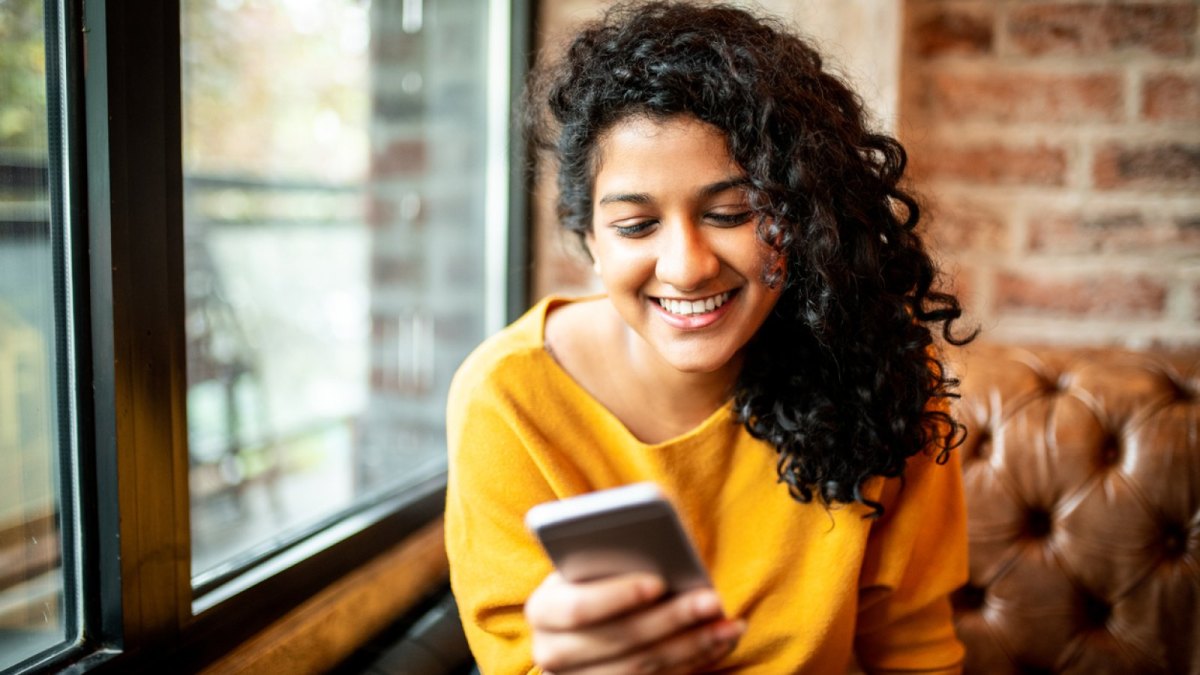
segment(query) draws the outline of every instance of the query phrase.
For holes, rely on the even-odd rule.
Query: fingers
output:
[[[689,673],[722,658],[732,650],[745,628],[744,622],[725,619],[716,593],[710,589],[700,589],[662,600],[666,589],[662,579],[654,575],[632,574],[584,583],[569,583],[555,572],[547,577],[526,602],[525,615],[533,631],[533,659],[544,671],[564,675],[607,675],[611,673]]]
[[[569,671],[571,675],[610,675],[634,673],[645,674],[680,675],[693,672],[726,656],[733,650],[745,628],[744,621],[722,619],[684,631],[643,650],[616,659]]]
[[[596,662],[623,656],[645,646],[661,642],[690,627],[722,618],[723,614],[717,594],[709,588],[680,595],[669,600],[589,627],[583,630],[549,631],[539,632],[534,642],[534,659],[540,665],[551,670],[564,669],[574,664]]]
[[[526,619],[535,630],[554,631],[572,630],[609,620],[658,599],[665,591],[664,581],[657,576],[639,573],[613,577],[581,584],[568,583],[557,573],[553,573],[532,593],[525,606]]]

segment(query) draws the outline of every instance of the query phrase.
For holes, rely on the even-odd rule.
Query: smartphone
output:
[[[652,572],[661,576],[672,594],[713,585],[674,508],[654,483],[644,482],[590,493],[537,505],[527,512],[526,525],[534,533],[560,573],[569,581],[582,582],[634,571]]]

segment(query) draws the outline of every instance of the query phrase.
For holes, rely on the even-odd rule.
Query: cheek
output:
[[[758,237],[753,231],[749,229],[748,234],[741,234],[726,250],[732,255],[727,259],[748,282],[757,284],[763,283],[764,275],[769,279],[777,270],[782,273],[786,260]]]
[[[644,279],[648,269],[653,271],[653,256],[647,255],[646,247],[630,245],[620,241],[611,242],[599,241],[596,247],[592,249],[593,257],[602,271],[601,277],[606,283],[623,284],[637,283]]]

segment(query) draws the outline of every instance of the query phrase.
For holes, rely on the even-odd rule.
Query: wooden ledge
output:
[[[438,518],[391,549],[319,593],[206,668],[201,672],[213,675],[239,673],[320,673],[328,671],[349,657],[355,650],[406,612],[430,592],[447,581],[448,566],[443,539],[443,521]]]

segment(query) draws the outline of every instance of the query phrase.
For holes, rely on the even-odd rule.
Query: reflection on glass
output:
[[[44,19],[41,1],[5,0],[0,3],[0,147],[0,670],[64,641],[66,633],[62,547],[58,525],[59,512],[57,414],[56,374],[63,367],[55,353],[61,327],[56,324],[55,272],[48,188],[49,164]]]
[[[483,241],[486,3],[461,0],[370,2],[363,0],[185,0],[182,6],[189,453],[194,583],[204,582],[368,500],[399,491],[444,469],[443,406],[450,375],[483,334]]]

